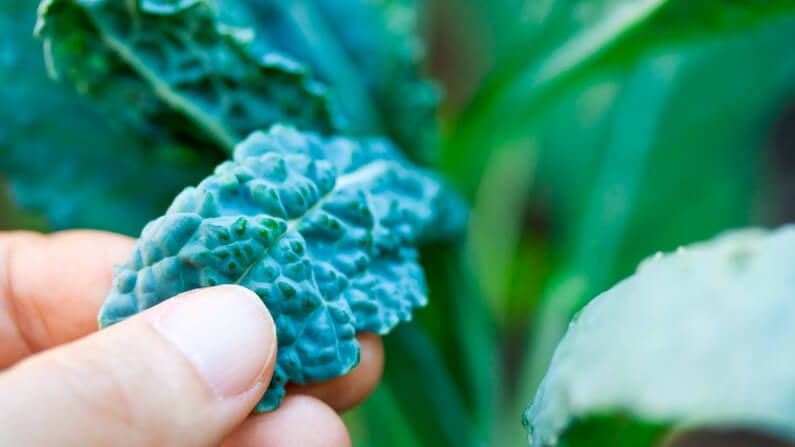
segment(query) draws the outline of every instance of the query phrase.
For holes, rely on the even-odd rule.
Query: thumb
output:
[[[238,286],[221,286],[186,293],[165,302],[119,324],[78,341],[29,358],[0,375],[0,420],[11,424],[0,432],[0,445],[81,446],[129,445],[142,446],[216,446],[245,419],[265,390],[272,374],[276,351],[275,326],[267,310],[255,294]]]

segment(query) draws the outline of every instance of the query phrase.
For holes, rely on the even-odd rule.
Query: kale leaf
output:
[[[222,160],[224,154],[198,150],[174,142],[145,140],[123,131],[112,115],[102,113],[88,100],[79,96],[70,87],[53,82],[48,78],[39,43],[31,34],[36,20],[36,11],[27,0],[0,0],[0,99],[0,176],[5,176],[9,182],[14,201],[23,207],[42,214],[52,229],[80,227],[101,229],[128,234],[139,234],[144,224],[162,214],[176,194],[188,184],[194,184],[210,173],[215,165]]]
[[[254,54],[246,50],[247,30],[229,28],[219,22],[214,8],[205,1],[187,0],[178,2],[153,0],[127,2],[116,0],[45,0],[40,7],[36,34],[43,42],[47,61],[53,74],[69,78],[80,92],[98,100],[112,113],[118,114],[137,133],[156,141],[173,140],[214,146],[230,153],[236,144],[252,131],[269,127],[278,122],[287,122],[301,129],[309,129],[326,134],[340,130],[342,119],[328,102],[326,88],[311,80],[302,65],[279,53]]]
[[[426,303],[426,286],[416,247],[417,243],[448,237],[462,231],[467,215],[464,203],[431,173],[412,167],[387,139],[356,140],[342,137],[326,138],[277,125],[268,132],[255,132],[235,148],[234,159],[219,165],[213,175],[178,196],[165,215],[146,226],[127,264],[117,269],[112,290],[99,315],[100,325],[105,327],[182,292],[196,288],[222,284],[238,284],[253,290],[268,307],[277,325],[278,357],[272,382],[256,411],[267,411],[279,406],[287,381],[302,384],[326,380],[345,374],[359,362],[359,346],[354,337],[357,330],[386,334],[399,322],[411,320],[413,309]]]
[[[98,100],[113,113],[120,114],[135,131],[154,139],[170,138],[218,147],[229,152],[247,133],[281,122],[327,135],[341,132],[363,135],[387,135],[414,158],[428,160],[439,142],[435,114],[440,94],[436,85],[419,77],[423,48],[416,32],[416,5],[406,1],[369,2],[358,0],[227,1],[203,0],[144,0],[133,2],[114,0],[46,0],[42,3],[36,33],[43,41],[52,74],[69,78],[79,91]]]
[[[6,40],[1,64],[15,67],[6,71],[9,88],[1,94],[0,113],[9,125],[0,132],[0,169],[7,174],[19,205],[45,214],[54,229],[89,227],[134,234],[149,220],[162,213],[170,199],[185,185],[194,183],[232,152],[234,145],[251,132],[280,122],[322,134],[388,135],[415,159],[428,160],[437,142],[435,111],[438,95],[435,86],[419,77],[422,47],[416,32],[416,7],[412,0],[377,2],[346,0],[344,5],[323,0],[287,2],[231,1],[217,4],[210,0],[145,0],[130,2],[115,0],[46,0],[40,5],[36,34],[43,44],[49,74],[71,82],[79,94],[47,80],[44,66],[29,32],[36,20],[29,4],[15,0],[0,0],[4,7],[0,15]],[[30,104],[21,110],[11,104]]]

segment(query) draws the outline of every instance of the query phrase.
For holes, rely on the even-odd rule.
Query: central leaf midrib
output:
[[[333,187],[328,193],[307,209],[304,213],[297,217],[292,219],[288,219],[285,231],[274,239],[269,246],[265,247],[261,255],[254,260],[233,284],[240,285],[255,267],[263,261],[268,255],[272,247],[276,246],[283,237],[292,232],[297,231],[300,225],[306,218],[319,209],[339,192],[353,185],[366,182],[375,178],[383,174],[389,170],[393,162],[386,160],[378,160],[358,168],[351,172],[342,175],[337,178]]]
[[[184,113],[187,117],[201,128],[226,152],[231,154],[238,140],[237,136],[210,115],[194,104],[190,100],[173,89],[170,85],[159,78],[156,72],[149,68],[142,59],[127,47],[124,42],[115,36],[92,11],[87,11],[89,17],[96,27],[102,41],[138,74],[144,82],[150,85],[158,98],[164,103],[176,110]]]

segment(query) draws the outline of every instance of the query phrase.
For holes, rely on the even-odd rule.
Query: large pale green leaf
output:
[[[565,265],[558,279],[561,286],[547,292],[533,339],[532,391],[571,315],[591,297],[631,271],[633,265],[647,253],[704,238],[722,229],[750,223],[756,184],[761,170],[761,148],[775,115],[795,94],[795,54],[779,44],[783,41],[795,41],[795,14],[752,32],[682,44],[650,52],[625,76],[608,69],[594,72],[594,84],[583,83],[578,91],[560,102],[539,126],[545,148],[540,158],[540,184],[552,197],[549,208],[559,232],[559,249]]]
[[[635,274],[593,300],[575,318],[556,351],[548,371],[524,419],[534,446],[554,445],[571,425],[594,416],[615,415],[678,428],[710,427],[723,428],[751,428],[795,440],[795,356],[790,355],[795,338],[795,227],[789,226],[773,231],[750,229],[727,233],[668,255],[658,255],[644,262]],[[570,446],[595,444],[569,442]]]
[[[23,206],[41,212],[54,228],[91,227],[131,234],[138,233],[143,224],[162,213],[174,195],[186,185],[205,176],[220,159],[220,154],[186,149],[178,145],[142,141],[119,130],[117,124],[65,86],[54,83],[47,76],[40,45],[33,36],[36,13],[34,5],[24,1],[2,0],[0,5],[0,97],[0,174],[9,178],[13,200]]]
[[[484,237],[476,261],[483,266],[519,266],[537,273],[544,265],[518,263],[540,248],[525,243],[537,235],[516,234],[520,231],[539,231],[526,225],[528,207],[547,218],[548,258],[559,264],[554,276],[547,286],[529,339],[516,393],[509,393],[508,403],[515,415],[534,391],[572,314],[592,297],[629,272],[646,253],[701,239],[725,228],[749,223],[766,131],[780,109],[795,95],[795,53],[781,42],[795,42],[795,16],[793,2],[666,2],[640,22],[627,22],[629,28],[611,28],[601,46],[593,46],[594,53],[574,51],[580,32],[594,32],[587,20],[602,20],[598,8],[634,2],[533,2],[544,21],[528,32],[538,37],[517,51],[513,62],[503,53],[496,70],[451,134],[445,159],[447,169],[475,200],[472,222],[489,223],[496,208],[500,213],[499,221],[514,219],[514,223]],[[534,311],[536,291],[496,268],[478,270],[491,276],[483,280],[484,291],[506,301],[495,306],[502,322]],[[512,214],[495,205],[495,196],[505,203],[529,196],[529,206],[511,206]],[[537,155],[537,163],[521,163],[515,152],[523,147],[528,159]],[[516,240],[523,242],[514,251],[498,250]],[[516,431],[499,445],[517,445]],[[576,62],[570,65],[551,65],[546,59]],[[582,54],[586,58],[564,58],[564,54]],[[550,77],[537,77],[546,72],[559,73]],[[525,181],[510,185],[514,177]],[[527,278],[527,270],[515,274]]]

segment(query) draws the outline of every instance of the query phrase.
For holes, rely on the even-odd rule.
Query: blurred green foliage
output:
[[[509,420],[512,411],[530,399],[571,316],[594,296],[633,271],[639,261],[652,253],[706,238],[722,230],[743,225],[774,223],[757,211],[772,174],[764,169],[767,141],[776,117],[795,97],[795,2],[580,1],[472,2],[470,8],[484,12],[480,29],[494,29],[492,68],[475,93],[461,113],[450,120],[443,170],[472,198],[474,209],[467,254],[483,298],[500,329],[496,343],[506,356],[501,383],[505,393],[494,421],[509,421],[504,427],[491,428],[489,445],[522,445]],[[623,445],[650,445],[631,438]],[[516,350],[516,336],[525,341]]]
[[[469,197],[473,208],[469,237],[459,246],[430,246],[422,252],[431,290],[431,305],[419,313],[417,323],[401,329],[386,339],[387,363],[383,384],[363,406],[345,416],[357,446],[526,446],[520,419],[571,316],[598,293],[633,271],[638,261],[655,251],[672,249],[736,226],[773,223],[769,197],[787,196],[771,192],[772,167],[765,164],[773,123],[795,96],[795,0],[430,0],[424,22],[432,51],[427,56],[433,74],[448,91],[443,127],[448,129],[438,167]],[[1,0],[0,35],[8,35],[0,45],[0,76],[5,86],[0,92],[0,152],[9,138],[48,135],[48,126],[61,126],[55,119],[42,124],[41,113],[67,115],[82,108],[43,97],[38,115],[16,113],[13,84],[24,75],[43,80],[39,92],[64,93],[62,87],[44,87],[44,65],[31,34],[34,12],[27,2]],[[652,445],[658,431],[630,426],[619,438],[597,438],[616,422],[596,419],[572,432],[566,446],[609,445],[595,440],[610,439],[612,447]],[[48,140],[36,144],[36,163],[23,165],[0,162],[0,173],[18,175],[26,169],[70,170],[49,157]],[[124,223],[123,231],[131,232],[171,200],[170,192]],[[0,213],[0,223],[7,228],[41,224],[8,212],[8,202]],[[64,125],[63,141],[80,137],[85,120],[75,112],[76,126]],[[98,165],[97,178],[83,181],[87,191],[101,190],[103,168]],[[95,208],[99,212],[126,212],[112,201]],[[83,146],[93,160],[103,160],[99,145]],[[198,163],[190,173],[198,178],[211,164]],[[164,188],[167,192],[189,183],[186,178]]]

